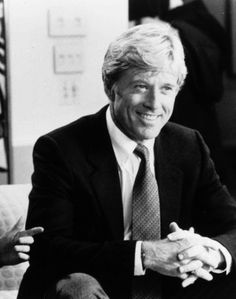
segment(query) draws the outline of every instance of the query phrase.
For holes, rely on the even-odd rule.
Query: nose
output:
[[[146,97],[144,104],[145,107],[150,109],[153,110],[157,110],[161,108],[161,94],[158,88],[153,88],[151,89],[150,89]]]

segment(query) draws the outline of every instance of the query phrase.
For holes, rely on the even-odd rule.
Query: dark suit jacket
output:
[[[30,194],[30,199],[27,223],[27,227],[39,226],[45,227],[45,233],[37,236],[31,254],[31,264],[22,282],[19,298],[39,298],[48,286],[68,273],[79,272],[89,273],[99,280],[107,293],[113,298],[128,298],[134,269],[134,261],[135,241],[123,241],[123,222],[121,192],[116,161],[107,129],[105,117],[105,107],[96,114],[84,117],[62,128],[56,130],[40,138],[35,145],[33,157],[35,169],[32,178],[33,188]],[[222,243],[231,252],[234,262],[236,258],[236,208],[235,203],[226,190],[220,183],[207,149],[199,133],[169,122],[162,130],[155,142],[155,164],[160,196],[161,216],[161,234],[164,239],[169,232],[168,226],[170,222],[177,221],[180,226],[187,229],[191,226],[195,227],[196,231],[204,235],[214,237]],[[174,285],[176,279],[163,277],[168,283]]]

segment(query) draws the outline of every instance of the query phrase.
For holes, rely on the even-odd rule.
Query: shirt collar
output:
[[[124,165],[133,153],[134,150],[137,145],[137,142],[136,142],[125,135],[116,125],[113,120],[111,116],[111,111],[109,106],[106,113],[106,119],[108,130],[111,140],[112,144],[117,160],[117,161],[120,166]],[[150,155],[150,160],[154,161],[154,157],[153,150],[155,138],[152,139],[146,140],[142,143],[148,148]]]

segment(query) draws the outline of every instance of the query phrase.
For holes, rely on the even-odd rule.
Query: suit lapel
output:
[[[123,225],[123,212],[121,192],[119,177],[118,172],[116,159],[115,157],[107,128],[105,114],[107,109],[102,109],[102,111],[96,115],[93,125],[94,138],[88,153],[88,158],[93,166],[93,170],[91,173],[91,180],[94,191],[103,211],[104,214],[111,232],[111,236],[116,240],[123,239],[124,226]]]
[[[172,163],[174,159],[171,155],[170,148],[164,137],[162,133],[156,140],[154,149],[155,155],[155,166],[160,198],[161,220],[161,226],[162,238],[166,237],[169,232],[169,224],[173,221],[178,221],[179,217],[180,208],[181,190],[182,183],[181,183],[183,175],[181,170]]]
[[[124,226],[123,221],[123,212],[121,191],[116,159],[114,153],[107,128],[105,115],[106,111],[106,106],[99,113],[95,115],[94,119],[91,123],[92,128],[90,130],[93,135],[88,153],[88,159],[91,163],[92,167],[91,176],[91,181],[93,189],[104,213],[112,238],[119,240],[123,239]],[[178,221],[179,217],[183,175],[182,171],[177,167],[174,164],[175,157],[173,157],[168,143],[168,139],[163,132],[163,130],[156,140],[154,147],[155,159],[155,167],[158,184],[160,198],[161,216],[161,225],[162,237],[166,237],[169,232],[169,224],[173,221]]]

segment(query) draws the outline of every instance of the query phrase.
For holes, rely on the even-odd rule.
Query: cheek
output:
[[[129,121],[130,117],[130,109],[128,104],[122,100],[120,101],[118,101],[114,102],[113,107],[114,111],[114,115],[116,119],[120,124],[127,123]]]
[[[122,98],[121,100],[116,102],[116,110],[117,110],[119,114],[123,114],[126,115],[132,113],[132,111],[133,111],[135,107],[135,103],[134,103],[133,99],[127,98]]]
[[[175,101],[175,97],[167,99],[165,99],[167,100],[163,102],[163,109],[166,111],[164,112],[171,113],[173,110]]]
[[[116,97],[114,102],[113,103],[114,110],[116,117],[120,119],[119,120],[127,123],[136,121],[136,108],[144,101],[142,97],[139,96],[141,95],[127,94],[123,93],[121,98],[121,94],[116,93]]]

